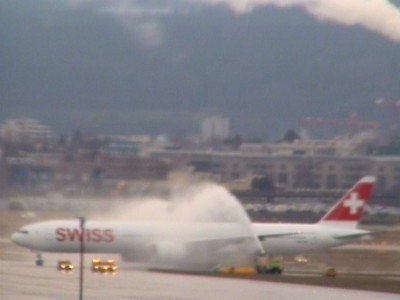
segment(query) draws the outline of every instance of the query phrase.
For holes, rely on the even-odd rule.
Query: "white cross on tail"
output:
[[[364,201],[358,198],[358,193],[354,192],[352,194],[351,192],[350,198],[346,200],[343,202],[343,206],[349,208],[350,210],[350,214],[353,215],[357,214],[359,208],[360,208],[364,205]]]

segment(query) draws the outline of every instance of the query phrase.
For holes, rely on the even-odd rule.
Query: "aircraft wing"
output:
[[[244,241],[252,240],[253,238],[252,236],[248,235],[237,235],[239,236],[223,237],[203,237],[184,239],[180,241],[186,244],[192,244],[208,242],[213,243],[211,242],[233,243],[240,243]],[[276,238],[288,236],[294,236],[298,234],[298,232],[288,232],[290,233],[265,234],[261,234],[257,235],[257,238],[261,241],[265,240],[269,238]]]
[[[235,244],[240,243],[251,240],[254,238],[250,236],[238,236],[236,237],[225,237],[201,238],[185,239],[179,240],[181,239],[174,240],[176,239],[168,239],[166,240],[177,242],[181,242],[184,244],[190,245],[194,245],[202,243],[214,243]]]
[[[298,232],[291,232],[293,233],[288,233],[272,234],[268,234],[258,235],[258,238],[262,241],[263,241],[269,238],[276,238],[289,236],[293,236],[298,234]]]
[[[380,232],[366,232],[350,234],[338,235],[334,236],[334,238],[338,240],[342,240],[344,241],[346,240],[350,240],[360,238],[367,236],[373,237],[371,236],[382,234],[386,232],[382,231]]]

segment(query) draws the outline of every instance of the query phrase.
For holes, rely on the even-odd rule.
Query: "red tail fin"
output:
[[[319,222],[325,222],[327,221],[356,223],[360,220],[362,215],[364,211],[364,206],[369,199],[373,189],[376,178],[372,176],[365,176],[354,185],[322,218]]]

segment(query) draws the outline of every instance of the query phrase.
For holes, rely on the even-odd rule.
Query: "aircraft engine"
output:
[[[136,253],[122,253],[121,256],[124,261],[129,262],[137,262],[146,261],[146,257],[143,255],[139,254],[135,252]]]
[[[151,251],[149,251],[149,245],[143,245],[143,247],[136,246],[134,247],[134,251],[121,253],[121,256],[124,261],[131,262],[149,262],[152,258]]]
[[[153,245],[151,250],[152,256],[152,263],[154,263],[155,267],[165,267],[176,268],[180,265],[185,262],[187,255],[187,250],[185,245],[181,243],[171,242],[160,242]]]

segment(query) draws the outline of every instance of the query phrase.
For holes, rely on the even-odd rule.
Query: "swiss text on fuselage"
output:
[[[114,233],[112,229],[100,229],[96,228],[94,229],[84,229],[84,242],[105,243],[110,243],[114,241],[115,237]],[[82,233],[80,229],[76,228],[57,228],[55,231],[55,237],[57,241],[62,242],[73,242],[82,240]]]

